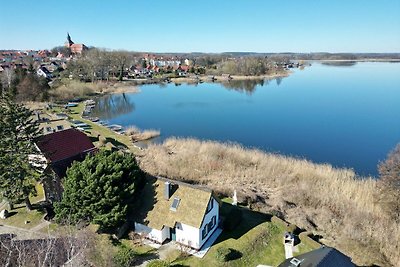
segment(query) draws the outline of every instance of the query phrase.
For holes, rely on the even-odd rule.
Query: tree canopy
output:
[[[102,230],[109,230],[122,224],[126,219],[129,204],[134,200],[134,193],[141,183],[143,178],[143,174],[132,155],[128,155],[118,152],[100,151],[94,155],[90,155],[82,162],[76,162],[67,170],[67,174],[64,183],[64,191],[62,201],[55,204],[56,220],[60,222],[67,218],[69,222],[76,223],[83,220],[99,224]]]

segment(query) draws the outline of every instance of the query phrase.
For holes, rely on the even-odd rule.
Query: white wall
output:
[[[175,229],[176,231],[176,241],[178,242],[194,248],[199,249],[200,247],[199,233],[199,229],[182,223],[177,223],[177,225]]]
[[[146,237],[159,243],[161,243],[166,239],[163,239],[163,232],[159,230],[153,229],[145,225],[138,223],[135,222],[135,232],[140,233],[145,233],[146,235]]]
[[[162,241],[163,243],[166,239],[170,238],[170,228],[168,226],[164,226],[162,230]]]

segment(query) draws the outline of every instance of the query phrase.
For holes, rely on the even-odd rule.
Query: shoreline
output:
[[[227,76],[219,75],[207,75],[197,76],[200,78],[196,79],[195,77],[187,77],[171,78],[171,82],[176,83],[197,83],[201,81],[205,83],[210,83],[212,82],[209,77],[212,76],[215,78],[215,82],[224,82],[234,80],[240,80],[238,81],[247,80],[261,80],[272,79],[291,76],[289,75],[293,73],[293,71],[287,71],[284,73],[269,74],[259,75],[230,75],[231,79],[227,78]]]
[[[400,64],[400,59],[378,59],[370,58],[367,58],[363,59],[310,59],[304,60],[302,61],[309,62],[383,62],[394,63],[399,62]]]

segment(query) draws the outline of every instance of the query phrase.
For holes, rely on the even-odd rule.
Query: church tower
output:
[[[70,47],[75,43],[72,41],[70,36],[68,32],[67,33],[67,41],[65,42],[65,46],[69,48]]]

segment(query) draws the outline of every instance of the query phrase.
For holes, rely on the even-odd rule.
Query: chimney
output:
[[[165,200],[169,200],[170,196],[170,182],[166,181],[168,182],[165,182],[164,196]]]

